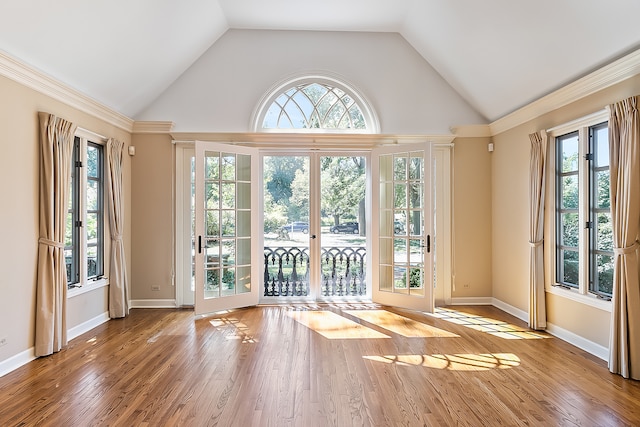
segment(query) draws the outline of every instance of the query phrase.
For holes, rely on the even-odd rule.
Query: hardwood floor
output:
[[[112,320],[71,341],[67,349],[53,356],[38,359],[0,378],[0,426],[412,426],[561,426],[640,426],[640,384],[609,373],[604,362],[554,337],[527,330],[522,322],[493,307],[453,307],[441,309],[434,316],[367,304],[357,305],[325,305],[259,306],[198,319],[190,310],[137,309],[126,319]]]

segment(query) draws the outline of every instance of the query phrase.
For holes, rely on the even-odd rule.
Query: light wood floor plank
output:
[[[63,352],[30,363],[0,378],[0,426],[338,426],[546,426],[569,425],[592,426],[640,426],[640,384],[609,373],[604,362],[550,335],[531,331],[520,321],[493,307],[448,307],[435,316],[369,304],[261,306],[200,318],[188,310],[138,309],[125,319],[112,320],[73,340]],[[332,312],[328,317],[317,311]]]

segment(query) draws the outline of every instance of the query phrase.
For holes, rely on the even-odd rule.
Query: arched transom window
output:
[[[365,100],[348,88],[330,80],[316,79],[303,79],[282,85],[267,98],[267,102],[261,107],[262,113],[258,118],[258,122],[256,127],[258,131],[280,131],[284,130],[338,132],[375,133],[377,127],[375,117],[367,107]]]

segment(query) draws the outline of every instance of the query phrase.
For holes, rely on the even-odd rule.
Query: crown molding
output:
[[[137,134],[151,134],[166,133],[170,133],[174,126],[174,122],[168,121],[135,121],[133,124],[133,129],[132,133]]]
[[[232,143],[240,145],[253,146],[264,148],[284,148],[289,149],[294,148],[307,149],[312,148],[339,149],[370,149],[376,146],[408,143],[429,142],[437,144],[449,144],[455,139],[455,135],[393,135],[371,134],[339,134],[287,133],[262,132],[254,133],[210,133],[188,132],[170,132],[174,142],[192,142],[197,140]]]
[[[496,135],[557,109],[621,82],[640,73],[640,49],[612,63],[601,68],[521,108],[493,122],[490,126],[492,135]]]
[[[132,132],[133,126],[133,120],[105,106],[93,99],[67,86],[47,75],[30,67],[5,53],[0,50],[0,75],[4,76],[38,92],[57,100],[115,126],[128,132]]]

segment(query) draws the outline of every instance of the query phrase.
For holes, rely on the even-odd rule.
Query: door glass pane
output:
[[[409,292],[408,285],[408,281],[407,274],[408,268],[404,266],[394,266],[394,286],[393,291],[397,293],[408,294]]]
[[[403,209],[407,207],[407,185],[403,182],[401,183],[396,183],[394,186],[394,205],[396,209]]]
[[[262,295],[277,297],[304,297],[309,295],[309,237],[310,233],[309,174],[309,156],[263,156],[264,231],[264,277]]]
[[[408,153],[403,153],[394,155],[394,171],[393,176],[396,181],[405,181],[407,178],[407,169],[408,157],[409,157]]]
[[[419,181],[423,179],[424,168],[423,163],[422,152],[417,152],[412,154],[410,160],[409,176],[409,180]]]
[[[205,253],[204,262],[205,275],[204,286],[204,299],[230,296],[250,291],[250,271],[251,257],[251,229],[250,220],[251,196],[250,173],[247,177],[246,169],[250,170],[251,156],[210,151],[205,153],[204,209],[204,249]],[[242,286],[238,285],[237,269],[240,261],[243,266]],[[235,181],[239,175],[249,181],[239,184]],[[241,166],[242,172],[236,172],[236,166]]]
[[[367,215],[365,210],[366,166],[365,158],[360,156],[320,156],[320,197],[321,281],[320,297],[345,297],[366,295],[366,223]]]
[[[393,276],[393,288],[383,281],[389,277],[380,275],[379,290],[418,296],[425,296],[424,279],[424,258],[423,239],[414,237],[423,235],[424,181],[424,163],[422,151],[379,156],[380,168],[389,163],[388,157],[393,157],[394,172],[380,177],[380,188],[385,189],[390,187],[394,189],[392,195],[387,192],[380,194],[380,227],[381,231],[393,230],[393,247],[385,247],[385,241],[392,241],[382,234],[379,241],[380,247],[381,263],[384,256],[394,260],[391,268]],[[388,199],[393,196],[393,208],[389,210]],[[393,249],[393,256],[388,255],[387,251]]]
[[[424,296],[425,291],[424,286],[425,281],[423,276],[424,272],[424,269],[417,266],[410,266],[409,287],[409,291],[411,295],[418,296]]]
[[[235,236],[235,211],[229,210],[223,210],[222,213],[222,219],[221,226],[222,236],[226,237],[230,237]]]
[[[380,211],[379,232],[380,237],[391,237],[394,233],[393,211],[390,209]],[[397,232],[397,230],[394,231]]]
[[[223,153],[221,156],[221,179],[224,181],[236,181],[236,155],[231,153]]]
[[[424,192],[421,184],[417,182],[413,182],[409,184],[409,208],[418,209],[423,207],[423,203],[422,199]]]
[[[231,209],[235,208],[236,196],[236,192],[235,183],[230,183],[224,182],[221,186],[221,195],[222,203],[221,207],[224,209]]]
[[[243,267],[237,267],[236,269],[237,275],[236,279],[237,287],[237,293],[241,294],[242,293],[247,293],[251,291],[251,266],[247,266]]]
[[[218,180],[213,182],[205,182],[205,204],[207,208],[212,209],[216,209],[219,205],[219,184]]]
[[[421,236],[423,229],[423,219],[422,221],[423,214],[422,210],[411,210],[410,213],[410,221],[408,225],[409,234],[413,236]]]
[[[393,265],[380,265],[379,270],[379,288],[381,291],[392,292],[393,290]]]

